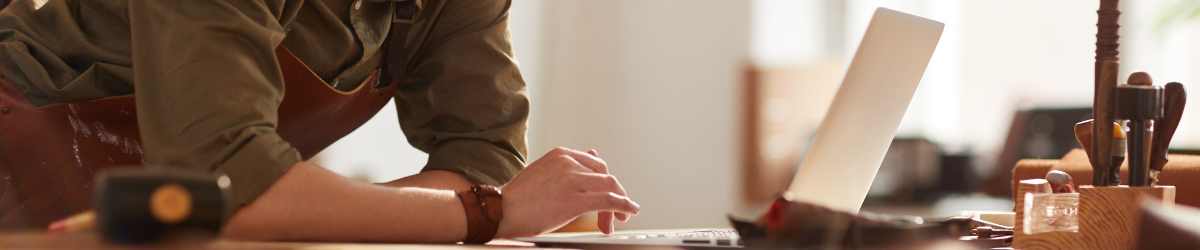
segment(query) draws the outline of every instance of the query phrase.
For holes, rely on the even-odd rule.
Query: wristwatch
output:
[[[500,189],[494,186],[486,185],[474,185],[468,190],[460,191],[456,193],[462,204],[465,212],[467,223],[467,236],[463,243],[472,244],[483,244],[493,239],[497,233],[498,227],[503,217],[502,195]]]

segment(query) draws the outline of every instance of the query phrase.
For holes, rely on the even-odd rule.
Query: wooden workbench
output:
[[[148,245],[117,245],[103,241],[95,233],[80,233],[58,234],[53,235],[40,232],[0,232],[0,249],[86,249],[109,250],[144,249],[244,249],[267,250],[290,250],[294,249],[315,250],[340,249],[351,250],[377,250],[394,249],[399,250],[418,249],[537,249],[530,243],[502,240],[496,240],[487,245],[423,244],[383,244],[361,243],[327,243],[305,242],[255,242],[224,240],[217,240],[175,239],[160,243]]]

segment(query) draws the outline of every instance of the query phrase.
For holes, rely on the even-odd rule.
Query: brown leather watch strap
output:
[[[493,239],[497,232],[499,224],[503,216],[502,197],[500,191],[497,187],[486,185],[474,185],[468,190],[457,192],[457,196],[462,203],[467,221],[467,236],[463,243],[472,244],[483,244]]]

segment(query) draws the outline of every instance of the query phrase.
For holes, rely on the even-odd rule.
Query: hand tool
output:
[[[1118,122],[1113,122],[1113,140],[1110,146],[1112,154],[1107,176],[1108,176],[1107,186],[1121,185],[1120,168],[1125,161],[1127,153],[1127,139],[1125,129]]]
[[[189,233],[201,232],[211,236],[219,232],[229,214],[228,195],[215,176],[201,173],[190,173],[175,169],[130,167],[128,168],[117,168],[100,173],[97,177],[97,187],[94,194],[94,211],[88,211],[51,224],[48,230],[53,233],[71,232],[96,227],[104,239],[118,243],[143,243],[158,240],[169,234],[182,232]]]
[[[1126,140],[1124,131],[1118,123],[1113,122],[1112,127],[1112,135],[1113,139],[1110,147],[1111,157],[1110,167],[1106,169],[1098,168],[1094,168],[1093,175],[1102,175],[1105,181],[1098,183],[1093,182],[1092,185],[1097,186],[1106,186],[1119,185],[1120,181],[1119,173],[1119,169],[1125,158],[1125,152]],[[1074,125],[1074,131],[1077,141],[1084,149],[1092,148],[1093,138],[1092,132],[1094,120],[1089,119],[1078,123]],[[1090,151],[1085,150],[1090,160],[1093,156]]]
[[[1107,84],[1115,81],[1118,64],[1114,61],[1106,61],[1101,68],[1096,91],[1096,97],[1098,101],[1094,104],[1093,115],[1095,121],[1106,121],[1102,123],[1093,122],[1092,135],[1091,156],[1090,160],[1093,168],[1093,185],[1102,186],[1116,185],[1111,180],[1115,175],[1111,169],[1114,164],[1120,164],[1119,162],[1113,163],[1114,154],[1112,144],[1116,141],[1111,132],[1115,128],[1111,121],[1115,120],[1113,116],[1113,107],[1119,101],[1113,98],[1115,84]]]
[[[1118,104],[1115,115],[1119,119],[1128,120],[1129,126],[1129,136],[1127,145],[1129,164],[1129,186],[1148,186],[1150,181],[1148,174],[1150,167],[1151,150],[1155,120],[1161,118],[1163,114],[1163,92],[1161,87],[1150,85],[1146,82],[1150,77],[1136,78],[1131,77],[1129,83],[1117,87],[1116,98]]]
[[[1128,78],[1126,84],[1133,85],[1149,86],[1153,85],[1153,81],[1151,76],[1145,72],[1133,72]]]
[[[999,236],[1010,236],[1013,234],[1013,230],[1010,228],[998,228],[990,226],[978,226],[970,230],[971,234],[983,238],[989,238]]]
[[[1092,185],[1097,186],[1108,186],[1110,178],[1107,168],[1098,167],[1100,163],[1093,151],[1093,140],[1095,139],[1093,135],[1094,123],[1094,119],[1089,119],[1084,121],[1079,122],[1074,125],[1074,133],[1077,141],[1084,150],[1093,168],[1092,175]]]
[[[1106,170],[1111,166],[1112,155],[1111,148],[1112,138],[1109,132],[1113,129],[1109,122],[1113,121],[1114,93],[1117,82],[1117,74],[1119,63],[1119,27],[1118,20],[1120,13],[1117,0],[1101,0],[1098,15],[1094,72],[1093,119],[1099,122],[1093,127],[1093,145],[1088,149],[1093,157],[1089,158],[1093,168],[1093,185],[1100,185],[1107,182],[1108,175]]]
[[[1163,169],[1168,160],[1167,157],[1169,145],[1181,119],[1186,103],[1186,93],[1182,84],[1177,82],[1171,82],[1166,85],[1164,89],[1164,116],[1159,120],[1155,122],[1149,178],[1152,186],[1158,182],[1158,175]]]
[[[1073,131],[1076,138],[1077,142],[1084,150],[1090,161],[1093,156],[1090,150],[1092,143],[1092,137],[1093,119],[1086,119],[1088,120],[1081,121],[1077,123],[1073,126]]]
[[[1051,186],[1052,192],[1055,193],[1075,193],[1075,184],[1071,176],[1067,173],[1063,171],[1059,170],[1050,170],[1045,176],[1045,178]]]

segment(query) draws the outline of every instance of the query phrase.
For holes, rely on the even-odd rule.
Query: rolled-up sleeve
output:
[[[397,77],[401,85],[395,96],[401,125],[410,143],[415,147],[429,154],[429,160],[423,170],[447,170],[461,173],[473,182],[496,185],[503,184],[516,175],[524,165],[526,157],[526,124],[529,111],[529,100],[525,91],[525,85],[514,59],[507,26],[509,1],[499,0],[478,1],[472,0],[445,0],[440,7],[429,3],[426,8],[439,8],[440,13],[412,58],[408,72]]]
[[[194,169],[224,174],[230,178],[233,198],[237,205],[243,205],[253,200],[272,185],[290,166],[301,160],[299,153],[276,133],[277,109],[283,97],[283,80],[274,51],[284,37],[284,30],[277,17],[283,12],[283,1],[246,1],[129,1],[128,11],[131,27],[132,58],[137,115],[147,164]]]

